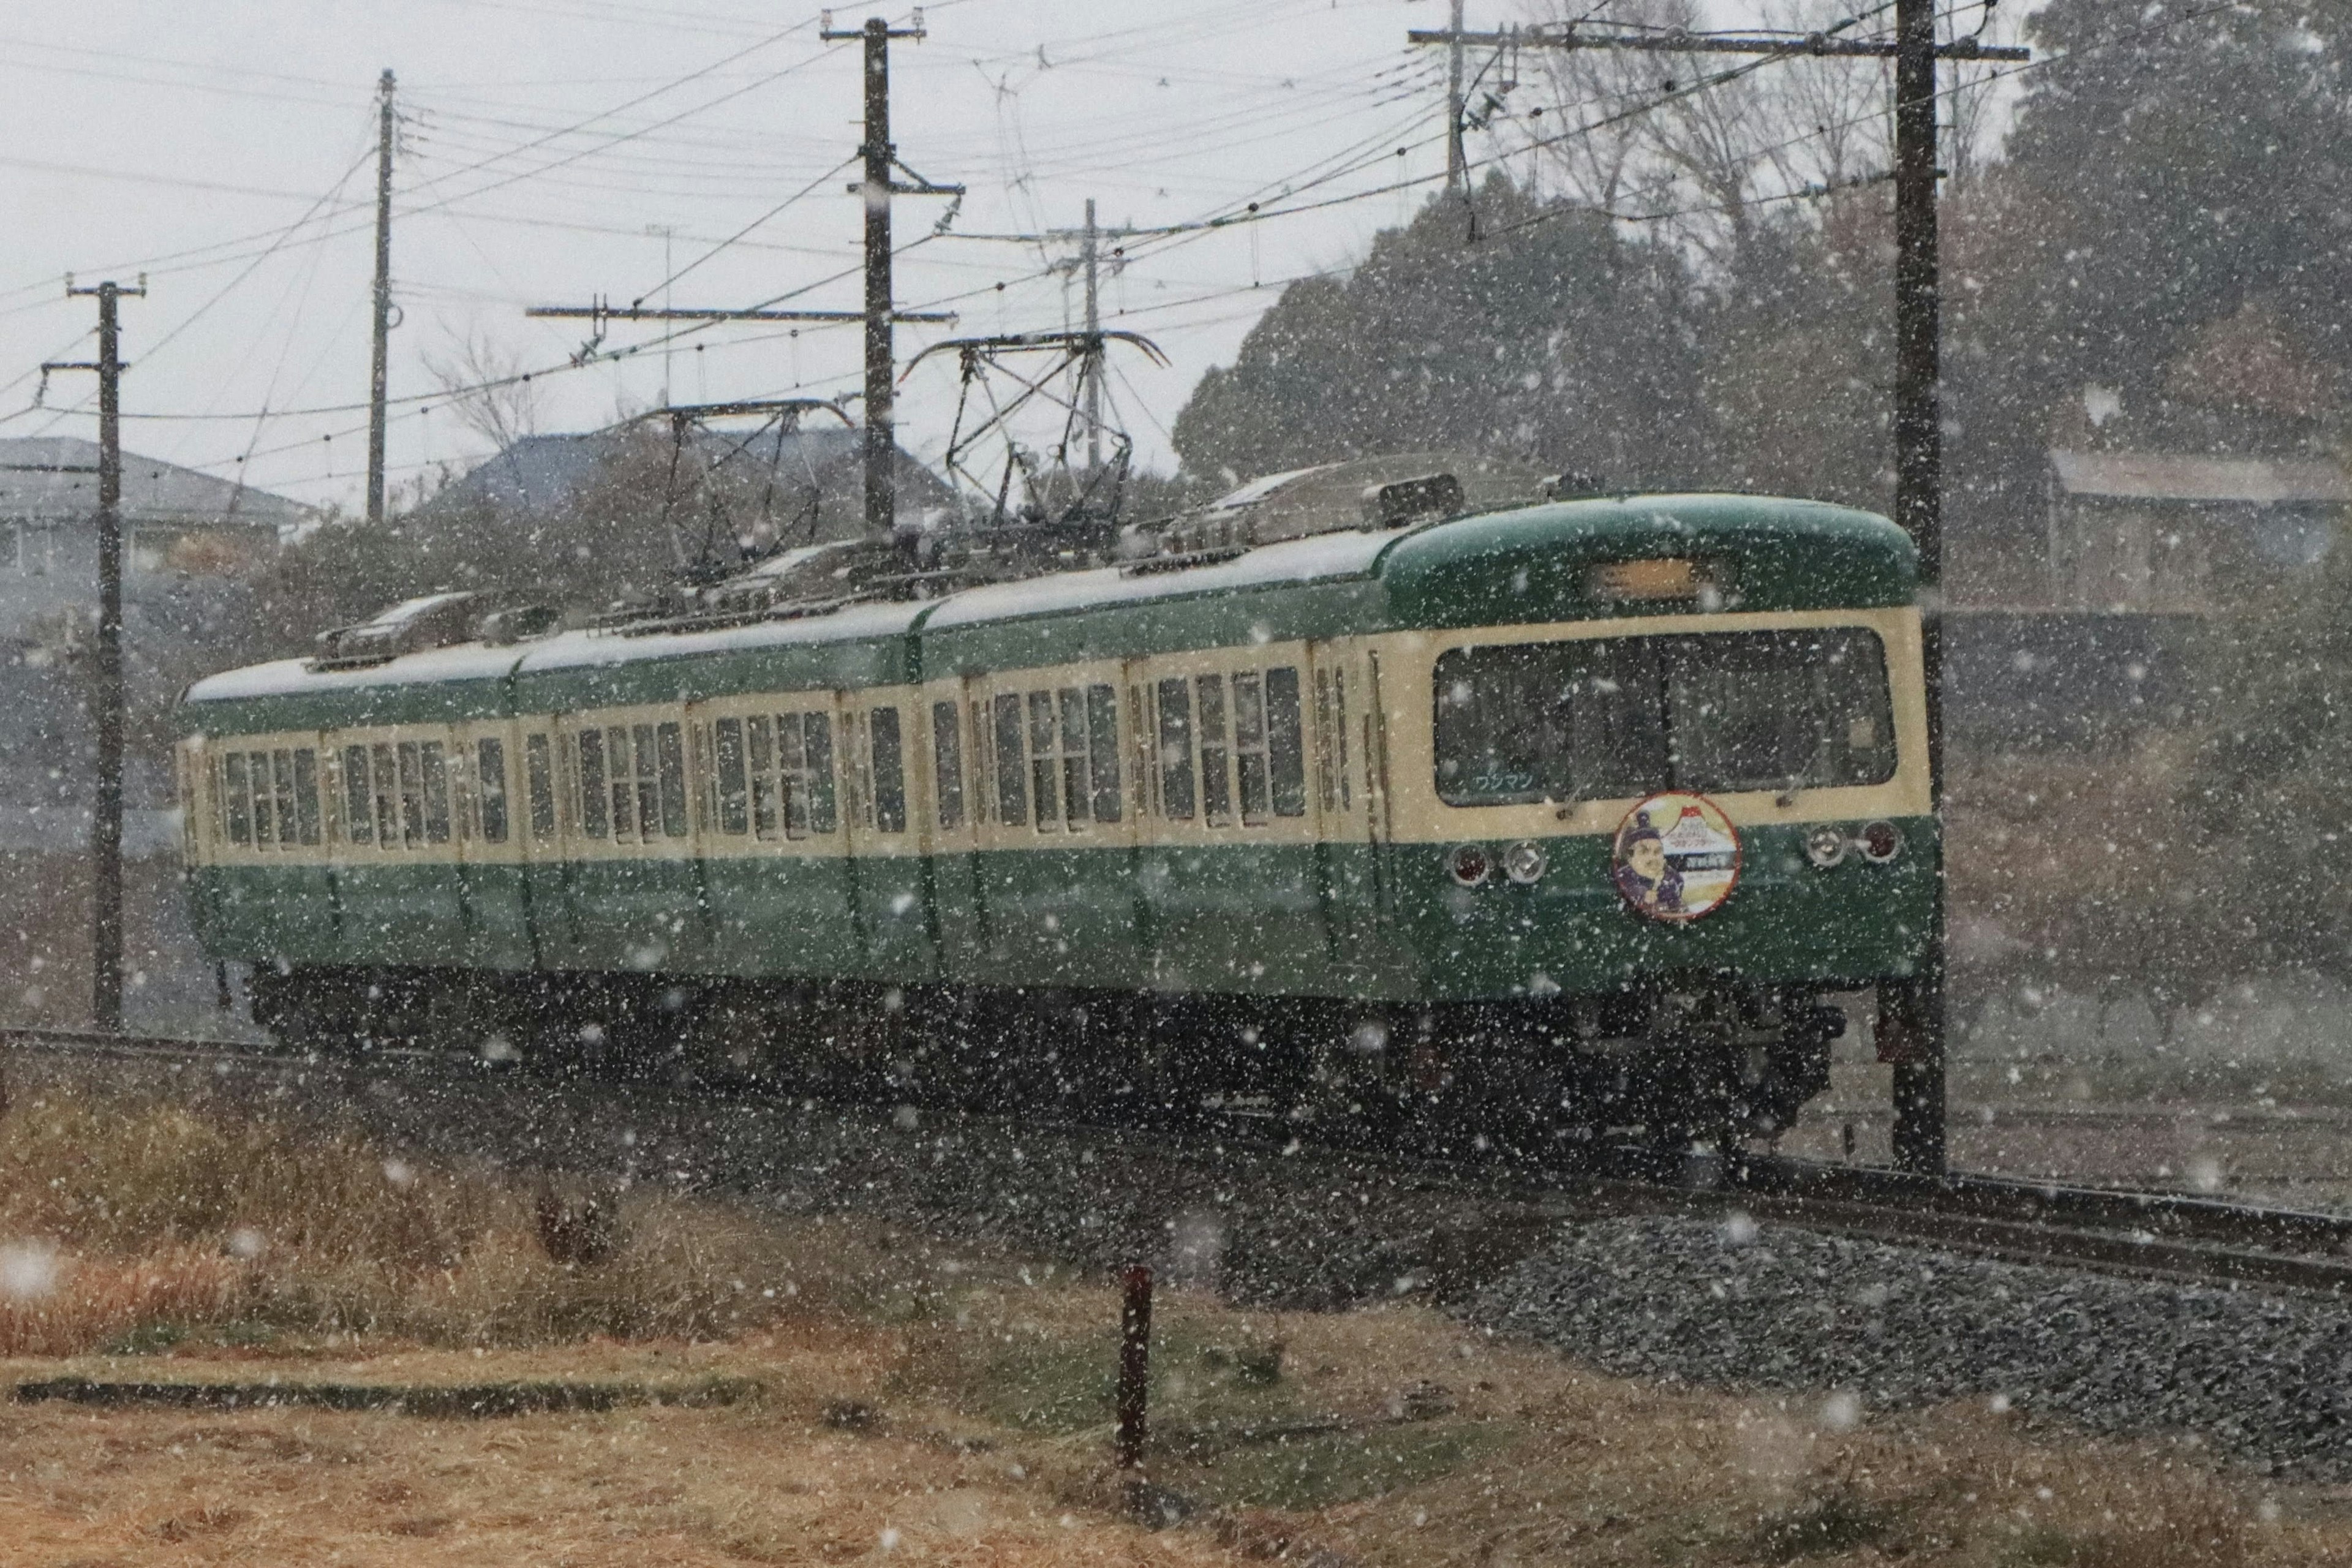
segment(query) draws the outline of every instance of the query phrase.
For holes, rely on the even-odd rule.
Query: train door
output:
[[[336,736],[346,839],[332,873],[342,921],[342,948],[353,963],[446,967],[467,962],[470,943],[463,896],[452,773],[456,732],[447,725],[404,725],[343,731]]]
[[[531,923],[527,850],[517,807],[521,790],[521,725],[504,718],[460,726],[453,772],[457,784],[457,837],[461,892],[474,966],[521,971],[538,966],[538,952]]]
[[[987,812],[983,687],[974,679],[934,682],[921,689],[924,770],[929,776],[927,836],[931,910],[943,978],[961,984],[982,984],[990,979],[988,908],[980,852],[981,837]]]
[[[922,876],[920,817],[924,793],[910,745],[918,731],[913,714],[916,694],[901,688],[840,692],[838,716],[850,896],[866,974],[892,983],[928,981],[934,973],[929,904]]]
[[[1368,663],[1350,643],[1325,642],[1310,646],[1305,700],[1311,801],[1317,826],[1315,849],[1317,894],[1321,909],[1327,958],[1335,981],[1346,994],[1370,994],[1380,971],[1377,887],[1369,759],[1361,718],[1369,707]]]
[[[674,705],[624,708],[598,713],[572,730],[569,748],[578,787],[578,834],[565,864],[566,902],[574,960],[586,968],[650,973],[691,966],[698,961],[697,868],[692,835],[682,710]]]

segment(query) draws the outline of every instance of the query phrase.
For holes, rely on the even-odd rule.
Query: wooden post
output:
[[[1148,1435],[1147,1398],[1153,1276],[1148,1266],[1130,1265],[1122,1271],[1123,1298],[1120,1353],[1117,1390],[1116,1461],[1120,1469],[1139,1467]]]

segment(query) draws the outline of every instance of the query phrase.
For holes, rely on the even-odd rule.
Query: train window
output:
[[[1091,784],[1091,806],[1093,818],[1099,823],[1116,823],[1121,818],[1122,798],[1118,750],[1118,694],[1114,688],[1107,684],[1089,685],[1086,693],[1086,727],[1088,749],[1087,765]]]
[[[1875,635],[1860,627],[1612,639],[1453,649],[1438,660],[1435,674],[1437,781],[1442,799],[1457,805],[1635,796],[1667,788],[1725,792],[1870,784],[1891,778],[1895,762],[1883,647]]]
[[[265,751],[257,751],[247,754],[247,765],[252,792],[253,842],[257,847],[270,847],[277,842],[271,767],[271,754]]]
[[[787,837],[801,838],[809,835],[804,731],[800,715],[781,715],[776,721],[780,793],[783,809],[783,825]]]
[[[451,837],[451,818],[449,781],[444,744],[436,742],[425,742],[418,747],[423,786],[424,836],[427,843],[446,843]]]
[[[504,843],[509,830],[507,778],[503,742],[495,738],[481,738],[477,744],[477,760],[481,837],[486,843]]]
[[[749,832],[749,788],[746,775],[743,721],[734,718],[719,719],[714,725],[715,740],[718,826],[722,833],[740,836]]]
[[[1027,694],[1028,745],[1034,822],[1039,832],[1050,831],[1059,826],[1060,814],[1059,788],[1056,773],[1056,728],[1054,695],[1049,689]]]
[[[1132,683],[1126,688],[1126,731],[1134,752],[1129,760],[1136,763],[1130,773],[1136,792],[1131,807],[1138,817],[1147,817],[1154,814],[1158,806],[1153,794],[1158,771],[1152,764],[1150,748],[1152,731],[1146,705],[1145,687]]]
[[[836,829],[835,782],[831,716],[825,713],[814,712],[803,715],[811,828],[816,834],[830,834]]]
[[[341,767],[343,796],[343,816],[345,837],[355,844],[372,843],[373,837],[373,807],[369,784],[369,754],[365,746],[352,745],[343,748]]]
[[[961,827],[963,817],[963,773],[959,705],[952,700],[934,702],[931,709],[937,825],[945,831]]]
[[[1058,691],[1060,770],[1066,824],[1072,832],[1082,829],[1089,812],[1087,713],[1083,691],[1077,688],[1065,688]]]
[[[1158,682],[1158,754],[1162,816],[1171,820],[1192,820],[1195,810],[1191,686],[1184,679],[1170,679]]]
[[[297,841],[306,847],[320,844],[320,806],[316,751],[310,748],[299,748],[292,752],[292,777]]]
[[[247,753],[233,751],[224,756],[222,764],[226,837],[231,844],[247,845],[253,841]]]
[[[555,830],[555,798],[550,742],[547,734],[534,733],[525,737],[525,764],[531,836],[536,840],[544,840],[552,837]]]
[[[648,843],[658,835],[659,800],[653,724],[610,728],[607,739],[608,762],[614,780],[614,826],[616,840],[625,836]]]
[[[899,710],[894,706],[875,707],[869,714],[870,754],[873,776],[875,827],[880,833],[902,833],[907,826],[906,791]]]
[[[1246,826],[1265,822],[1269,810],[1269,760],[1267,749],[1265,713],[1259,674],[1248,672],[1233,676],[1234,743],[1241,818]]]
[[[1344,670],[1320,669],[1316,674],[1315,727],[1318,803],[1324,811],[1352,809],[1352,795],[1349,774],[1348,728]]]
[[[294,819],[295,792],[292,763],[293,758],[291,749],[279,749],[268,753],[269,770],[268,774],[274,804],[274,825],[278,845],[282,849],[294,847],[296,833]]]
[[[779,715],[776,720],[777,761],[786,837],[796,838],[833,833],[838,826],[830,715],[821,712]]]
[[[1883,647],[1876,635],[1859,627],[1773,631],[1662,639],[1665,722],[1674,743],[1673,769],[1683,787],[1722,792],[1869,784],[1892,777],[1895,758]]]
[[[1017,694],[1004,694],[993,699],[992,734],[999,821],[1007,826],[1024,826],[1028,820],[1025,752],[1023,742],[1023,699]]]
[[[424,842],[424,794],[423,773],[418,742],[397,742],[396,749],[400,841],[404,846],[412,847]]]
[[[995,700],[995,725],[990,732],[997,755],[997,820],[1010,827],[1020,827],[1028,822],[1028,748],[1021,744],[1021,698],[1006,695]]]
[[[677,722],[665,722],[656,729],[656,753],[659,779],[661,831],[666,837],[686,837],[689,830],[688,801],[682,728]]]
[[[1227,765],[1227,734],[1224,678],[1213,675],[1196,678],[1202,817],[1211,826],[1224,826],[1230,821],[1232,808],[1230,775]]]
[[[749,776],[752,831],[760,838],[774,838],[780,827],[772,722],[764,716],[754,716],[746,721],[746,764]]]
[[[989,782],[993,775],[993,754],[986,703],[974,699],[969,705],[972,817],[977,824],[992,820],[992,798]]]
[[[394,747],[386,742],[372,747],[373,793],[377,846],[381,850],[392,851],[400,846],[400,831],[398,782]]]
[[[587,837],[602,839],[608,836],[609,810],[604,731],[592,728],[580,731],[577,740],[582,830]]]
[[[1303,816],[1307,808],[1300,682],[1297,668],[1278,666],[1264,672],[1268,765],[1271,780],[1272,805],[1276,816]]]

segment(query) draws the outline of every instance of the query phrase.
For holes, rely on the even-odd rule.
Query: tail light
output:
[[[1454,880],[1465,887],[1475,887],[1487,880],[1493,869],[1492,858],[1482,845],[1465,844],[1454,847],[1448,858],[1449,869]]]
[[[1892,860],[1902,851],[1904,837],[1899,828],[1890,821],[1881,819],[1867,824],[1859,834],[1858,842],[1862,854],[1870,861],[1882,864]]]

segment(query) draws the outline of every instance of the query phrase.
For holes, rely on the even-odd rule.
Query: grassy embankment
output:
[[[2090,1444],[1975,1406],[1854,1419],[1842,1405],[1656,1389],[1595,1375],[1405,1302],[1326,1315],[1236,1311],[1192,1294],[1163,1299],[1155,1357],[1153,1482],[1190,1500],[1192,1527],[1152,1533],[1121,1519],[1122,1480],[1104,1464],[1117,1303],[1102,1283],[855,1219],[783,1221],[728,1205],[631,1194],[603,1258],[564,1265],[546,1256],[538,1190],[492,1171],[408,1163],[363,1140],[258,1121],[49,1093],[0,1117],[0,1373],[26,1377],[447,1385],[567,1378],[632,1390],[750,1389],[733,1402],[461,1422],[293,1408],[229,1413],[16,1405],[0,1429],[0,1531],[16,1563],[783,1563],[899,1555],[994,1564],[1213,1563],[1276,1556],[1333,1563],[1935,1562],[2146,1568],[2352,1557],[2352,1521],[2326,1496],[2221,1476],[2187,1449]]]

